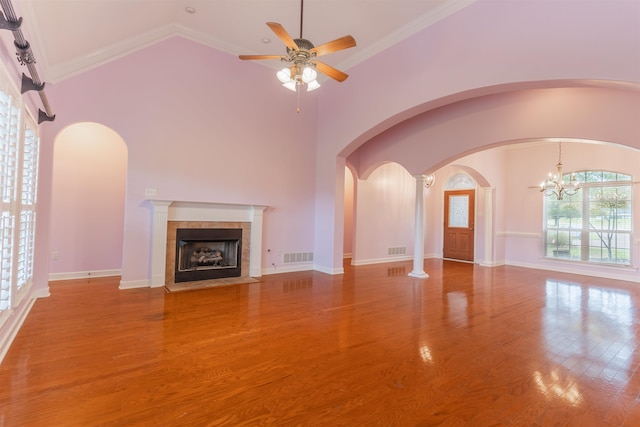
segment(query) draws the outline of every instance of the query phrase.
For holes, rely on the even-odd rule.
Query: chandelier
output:
[[[571,174],[568,182],[565,182],[563,174],[563,165],[561,160],[562,154],[561,142],[559,142],[559,159],[557,165],[557,173],[555,174],[549,173],[548,177],[540,184],[540,191],[544,193],[545,196],[555,195],[558,200],[562,200],[564,195],[573,196],[579,191],[579,182],[573,173]]]

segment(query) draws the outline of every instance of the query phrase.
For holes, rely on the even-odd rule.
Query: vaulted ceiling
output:
[[[234,55],[243,54],[285,54],[284,45],[264,23],[271,21],[281,23],[294,39],[300,36],[301,1],[295,0],[12,0],[16,13],[24,19],[22,29],[34,52],[41,75],[44,81],[56,82],[175,35],[182,36]],[[318,45],[349,34],[357,40],[357,47],[333,53],[323,58],[324,62],[346,71],[352,66],[466,6],[475,0],[306,0],[303,9],[303,37]],[[260,62],[277,69],[278,60]]]

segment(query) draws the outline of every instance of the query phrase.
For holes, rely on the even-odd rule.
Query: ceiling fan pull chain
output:
[[[301,92],[299,84],[298,83],[296,87],[297,97],[297,107],[296,112],[299,113],[300,111],[300,92]]]

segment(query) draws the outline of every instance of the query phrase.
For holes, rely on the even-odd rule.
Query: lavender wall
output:
[[[481,0],[352,69],[346,85],[326,87],[320,99],[318,145],[316,164],[316,262],[329,272],[341,263],[339,242],[342,226],[335,213],[342,210],[342,196],[330,197],[342,179],[342,171],[335,169],[336,158],[348,157],[362,177],[384,162],[394,161],[404,165],[411,174],[440,167],[461,156],[492,146],[541,137],[574,137],[608,141],[640,148],[640,128],[636,125],[640,111],[640,24],[640,3],[631,1],[611,2],[498,2]]]
[[[57,113],[56,122],[43,127],[43,144],[49,146],[61,130],[73,123],[92,121],[109,127],[123,138],[129,151],[122,268],[122,282],[143,283],[149,278],[151,211],[146,201],[145,189],[157,189],[156,199],[268,205],[264,218],[264,246],[272,251],[263,255],[263,265],[279,264],[276,254],[289,251],[312,251],[314,190],[313,161],[316,124],[315,93],[304,94],[301,101],[301,112],[296,115],[296,96],[275,84],[273,73],[260,65],[239,61],[236,57],[210,49],[182,38],[173,38],[52,86],[49,95]],[[51,167],[52,153],[44,150],[44,180]],[[40,241],[38,247],[44,259],[49,246]]]
[[[357,180],[357,186],[355,232],[355,242],[352,261],[354,265],[382,262],[386,262],[396,259],[405,259],[413,253],[415,206],[415,178],[411,175],[400,165],[396,163],[387,163],[377,168],[366,180]],[[388,248],[406,248],[406,254],[394,252],[389,256]]]

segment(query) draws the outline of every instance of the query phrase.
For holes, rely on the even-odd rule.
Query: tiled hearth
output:
[[[159,287],[167,285],[174,286],[176,228],[239,228],[243,229],[242,246],[241,276],[245,278],[261,276],[262,230],[262,224],[263,212],[266,206],[258,205],[244,205],[179,201],[149,200],[153,207],[152,242],[152,275],[150,281],[150,287]]]

